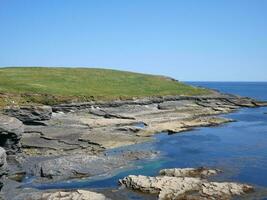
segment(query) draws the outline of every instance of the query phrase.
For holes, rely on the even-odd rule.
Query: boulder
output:
[[[49,120],[51,119],[52,113],[52,108],[49,106],[38,106],[34,105],[36,106],[29,106],[13,107],[6,109],[5,110],[5,114],[10,115],[8,116],[14,117],[18,119],[24,123],[32,123],[40,121]]]
[[[4,115],[0,115],[0,146],[5,148],[5,149],[7,152],[7,154],[11,154],[16,152],[20,150],[20,141],[22,134],[24,131],[24,127],[22,122],[15,118]]]

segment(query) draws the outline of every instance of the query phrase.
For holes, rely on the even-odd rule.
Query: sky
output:
[[[181,81],[267,81],[267,0],[0,0],[0,66],[40,66],[97,67],[171,76]]]

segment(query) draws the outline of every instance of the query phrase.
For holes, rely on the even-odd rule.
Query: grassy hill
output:
[[[178,82],[162,76],[151,75],[113,70],[88,68],[52,68],[30,67],[14,67],[10,68],[0,68],[0,106],[4,106],[12,104],[38,103],[51,104],[74,101],[102,100],[125,99],[135,97],[174,95],[198,95],[210,93],[207,90],[194,87]]]

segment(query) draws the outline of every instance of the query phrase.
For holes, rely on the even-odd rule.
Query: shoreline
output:
[[[119,168],[128,166],[137,160],[148,159],[154,156],[156,152],[138,151],[134,152],[130,151],[123,155],[113,156],[106,156],[104,152],[109,149],[125,146],[133,145],[151,140],[151,136],[159,132],[166,132],[170,134],[177,133],[190,130],[197,127],[206,126],[215,126],[232,121],[225,118],[217,117],[217,115],[229,113],[233,112],[243,107],[253,107],[266,106],[267,102],[258,102],[254,99],[238,97],[233,95],[217,94],[215,96],[187,97],[175,96],[169,97],[139,99],[128,101],[98,102],[94,102],[53,106],[51,109],[51,118],[48,120],[35,120],[24,122],[24,130],[20,140],[22,153],[15,153],[16,156],[8,156],[12,162],[8,163],[10,168],[8,177],[14,177],[18,176],[19,172],[28,175],[33,174],[40,182],[54,182],[60,180],[69,180],[73,178],[89,177],[106,173],[111,173]],[[16,111],[12,110],[12,112],[4,111],[10,116],[20,118],[23,107]],[[39,107],[31,106],[27,111],[31,110],[26,114],[32,113]],[[81,165],[95,166],[94,170],[82,167]],[[61,163],[61,167],[63,166],[64,170],[56,169],[57,163]],[[106,166],[109,170],[103,170]],[[84,155],[81,157],[77,156],[80,154]]]

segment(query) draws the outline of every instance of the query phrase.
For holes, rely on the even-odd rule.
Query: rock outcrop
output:
[[[119,181],[121,182],[119,183],[130,189],[147,193],[153,194],[157,194],[159,199],[164,200],[176,200],[189,199],[212,200],[223,199],[225,200],[230,199],[236,196],[242,195],[247,193],[253,191],[253,187],[245,184],[234,183],[230,182],[210,182],[204,179],[198,177],[213,175],[217,173],[217,170],[211,170],[202,168],[196,169],[190,168],[192,169],[186,169],[169,169],[161,170],[161,174],[165,174],[163,176],[151,177],[130,175]],[[187,177],[192,173],[193,177]]]
[[[0,146],[5,148],[5,149],[7,152],[7,154],[11,154],[19,151],[21,146],[20,144],[20,140],[24,131],[24,127],[22,122],[15,118],[4,115],[0,115]]]
[[[5,114],[10,115],[8,116],[14,117],[18,119],[24,123],[29,124],[37,122],[51,119],[52,113],[52,108],[49,106],[22,106],[20,107],[12,107],[5,110]]]

